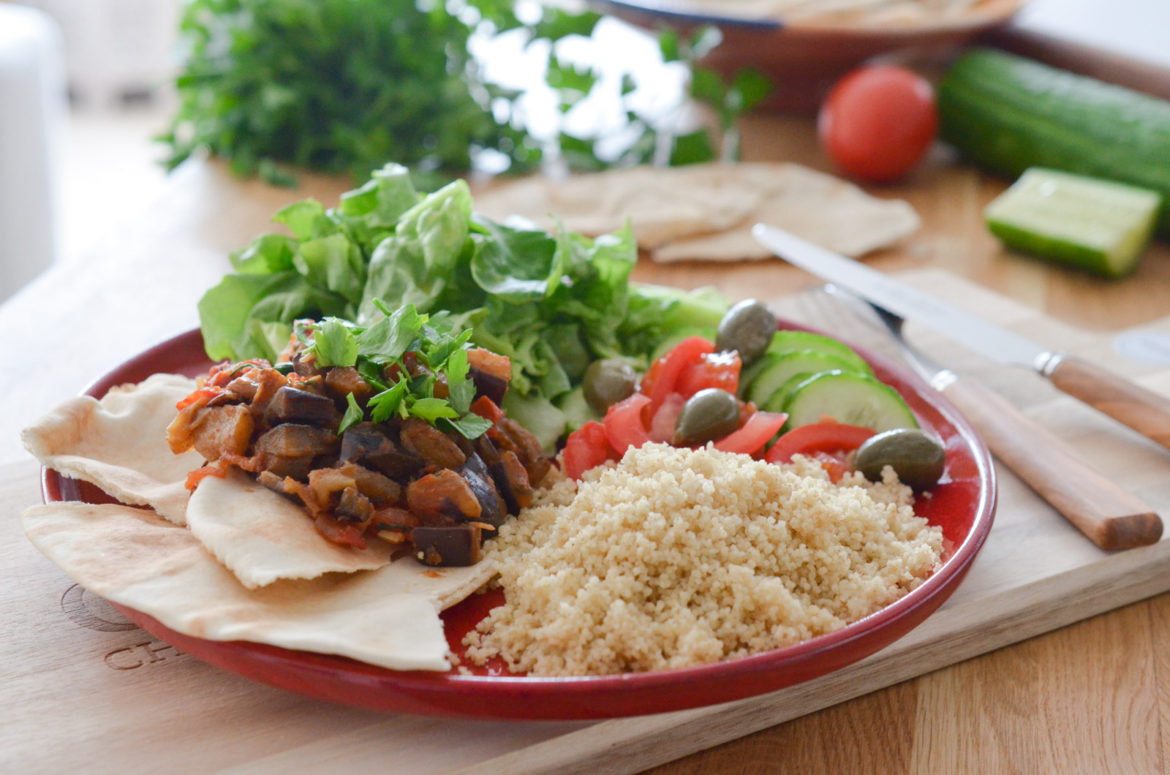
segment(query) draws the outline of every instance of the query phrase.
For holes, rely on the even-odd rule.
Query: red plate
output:
[[[960,583],[992,526],[996,495],[994,471],[987,448],[956,409],[921,380],[887,360],[859,349],[881,379],[899,389],[925,428],[936,432],[946,443],[949,480],[934,489],[930,498],[919,498],[915,511],[943,529],[945,542],[943,566],[927,580],[895,603],[842,629],[799,644],[705,666],[647,673],[575,678],[542,678],[508,675],[499,662],[475,670],[474,674],[393,671],[342,658],[240,641],[212,641],[176,633],[149,616],[120,605],[119,610],[149,633],[204,661],[262,682],[318,698],[378,710],[448,716],[520,719],[592,719],[665,712],[735,700],[803,682],[856,662],[901,637],[939,607]],[[209,367],[199,331],[191,331],[165,342],[132,359],[93,384],[86,392],[98,398],[114,385],[140,381],[156,372],[203,374]],[[453,653],[462,655],[461,637],[502,597],[477,594],[442,614]],[[101,491],[46,469],[42,478],[45,502],[66,500],[109,501]],[[781,328],[805,328],[783,321]]]

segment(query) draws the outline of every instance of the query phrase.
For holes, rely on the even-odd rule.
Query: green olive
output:
[[[586,370],[583,380],[584,397],[589,404],[599,412],[603,413],[612,405],[630,396],[637,388],[637,374],[629,364],[619,359],[608,358],[594,361]]]
[[[945,450],[943,444],[934,436],[919,429],[898,428],[871,436],[858,450],[854,460],[854,467],[872,481],[880,481],[884,467],[888,465],[894,469],[901,482],[916,490],[926,490],[936,485],[943,474],[945,466]]]
[[[757,359],[766,352],[777,329],[777,319],[769,309],[759,301],[748,299],[735,304],[722,318],[717,329],[716,349],[720,351],[733,350],[738,352],[743,363],[747,364]]]
[[[721,438],[739,428],[740,414],[739,402],[733,394],[719,388],[707,388],[697,392],[686,401],[676,421],[673,443],[677,445],[695,445]]]

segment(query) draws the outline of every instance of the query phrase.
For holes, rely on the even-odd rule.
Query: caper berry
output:
[[[695,445],[721,438],[739,428],[740,414],[739,402],[733,394],[719,388],[707,388],[697,392],[686,401],[676,421],[673,443],[677,445]]]
[[[637,389],[637,374],[629,364],[619,359],[608,358],[593,361],[586,370],[583,380],[583,390],[586,401],[597,411],[603,413],[612,405],[628,397]]]
[[[765,353],[777,329],[777,319],[765,305],[756,300],[748,299],[735,304],[722,318],[717,329],[716,349],[721,351],[734,350],[738,352],[743,363],[747,364],[757,359]]]
[[[888,465],[894,469],[901,482],[916,490],[926,490],[936,485],[943,474],[945,466],[945,448],[937,438],[919,429],[898,428],[871,436],[858,450],[854,460],[854,467],[872,481],[880,481],[884,467]]]

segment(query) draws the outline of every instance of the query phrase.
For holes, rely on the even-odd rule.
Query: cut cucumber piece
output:
[[[828,336],[794,329],[777,330],[764,356],[743,369],[739,383],[739,392],[741,397],[746,397],[751,385],[762,372],[772,364],[771,356],[781,355],[789,353],[814,351],[835,357],[848,364],[850,369],[859,373],[872,373],[869,364],[847,345]]]
[[[766,365],[754,377],[747,388],[747,399],[759,406],[764,406],[781,387],[795,375],[837,370],[858,373],[858,370],[851,361],[823,351],[811,350],[802,350],[765,356]]]
[[[870,376],[837,371],[816,374],[797,385],[785,405],[789,416],[785,427],[792,428],[819,422],[826,416],[843,423],[869,427],[879,432],[896,428],[917,428],[918,424],[910,408],[893,388]]]
[[[1133,271],[1151,239],[1162,199],[1156,192],[1120,183],[1041,168],[1032,168],[985,209],[985,219],[989,229],[1008,247],[1111,278],[1123,277]]]
[[[869,364],[849,346],[828,336],[805,331],[786,329],[777,332],[767,350],[768,354],[780,354],[789,352],[813,350],[835,356],[850,363],[855,371],[862,373],[872,373]]]
[[[820,372],[805,372],[796,374],[787,380],[760,408],[765,411],[780,413],[786,412],[787,402],[797,386]]]
[[[1016,177],[1034,166],[1118,181],[1158,192],[1166,199],[1170,193],[1170,101],[1045,65],[1033,60],[992,49],[973,48],[960,55],[941,78],[937,91],[941,139],[954,146],[963,156],[985,168]],[[1170,207],[1161,209],[1159,231],[1170,235]]]

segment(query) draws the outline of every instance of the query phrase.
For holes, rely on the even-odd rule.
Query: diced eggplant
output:
[[[255,411],[257,402],[264,403],[270,399],[277,389],[287,384],[287,379],[274,368],[258,367],[239,368],[239,370],[226,385],[226,391],[234,397],[236,401],[251,404]]]
[[[444,469],[435,473],[425,475],[410,483],[406,489],[407,507],[425,523],[442,523],[447,519],[454,519],[462,521],[476,520],[481,516],[482,508],[468,481],[452,469]]]
[[[258,438],[255,445],[256,452],[266,455],[274,455],[284,457],[314,457],[333,452],[339,444],[338,437],[328,430],[311,425],[296,423],[285,423],[273,427]]]
[[[287,495],[295,495],[295,493],[289,490],[285,485],[285,478],[268,470],[261,470],[257,476],[258,482],[267,488],[280,494]]]
[[[341,443],[339,458],[342,462],[351,461],[361,461],[368,458],[389,453],[395,451],[396,447],[391,439],[375,424],[368,422],[359,422],[346,429],[341,436]]]
[[[372,468],[395,480],[404,480],[416,473],[425,466],[425,462],[420,458],[395,447],[391,452],[366,457],[364,462]]]
[[[511,378],[511,364],[508,358],[480,348],[468,349],[469,374],[476,387],[477,394],[486,396],[498,405],[501,404]]]
[[[337,410],[332,400],[324,396],[289,386],[285,386],[277,390],[268,403],[266,414],[266,421],[273,426],[285,423],[304,423],[325,426],[334,425],[337,421]]]
[[[339,458],[341,462],[359,462],[395,480],[406,479],[424,466],[424,461],[415,455],[411,455],[401,450],[383,430],[380,426],[366,422],[356,424],[348,429],[342,434]]]
[[[501,455],[499,460],[488,467],[498,490],[507,505],[508,513],[514,514],[531,503],[534,493],[527,471],[514,452],[506,451]]]
[[[373,391],[370,385],[358,372],[353,366],[348,367],[337,367],[329,369],[325,375],[325,385],[329,394],[335,398],[344,399],[347,394],[353,394],[358,401],[363,402],[371,396]]]
[[[205,408],[198,413],[192,426],[191,437],[194,448],[207,460],[216,460],[225,454],[246,455],[254,428],[254,421],[250,412],[246,406],[241,404],[229,405]]]
[[[486,396],[498,405],[501,404],[508,387],[508,382],[500,379],[489,373],[472,367],[468,373],[473,382],[478,396]]]
[[[374,508],[370,500],[360,493],[356,487],[346,487],[341,492],[334,514],[339,521],[360,524],[366,523],[374,513]]]
[[[421,526],[413,529],[411,536],[416,555],[420,561],[431,566],[451,566],[456,567],[473,565],[481,560],[482,531],[479,526],[471,524],[448,526]]]
[[[268,472],[275,476],[282,478],[291,478],[297,480],[304,480],[308,475],[312,467],[313,456],[286,456],[266,454],[261,456],[260,466],[263,472]]]
[[[317,367],[315,355],[311,354],[307,354],[302,351],[293,354],[291,360],[294,372],[303,377],[310,377],[320,375],[323,371]]]
[[[380,507],[398,503],[402,496],[402,487],[392,479],[378,472],[374,471],[352,462],[347,462],[340,466],[340,470],[345,474],[352,477],[359,492],[371,500],[374,505]]]
[[[493,478],[487,466],[478,454],[473,453],[459,470],[460,475],[466,480],[481,506],[481,513],[478,520],[498,528],[503,522],[506,515],[506,507],[505,503],[493,482]]]
[[[486,464],[490,465],[500,460],[500,452],[488,434],[484,434],[475,439],[474,446],[476,452],[483,460]]]
[[[404,421],[400,433],[400,442],[407,451],[420,457],[428,464],[447,469],[457,469],[465,462],[466,456],[458,444],[444,433],[424,420],[412,417]]]
[[[551,462],[544,454],[539,441],[527,429],[511,418],[505,417],[500,419],[488,433],[501,452],[512,451],[527,470],[529,482],[537,487],[551,467]]]
[[[197,415],[205,407],[198,403],[191,403],[179,410],[177,415],[169,424],[166,430],[166,439],[169,447],[174,454],[180,454],[192,448],[194,425]]]

